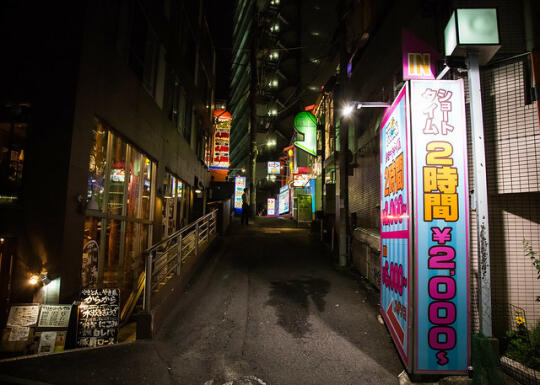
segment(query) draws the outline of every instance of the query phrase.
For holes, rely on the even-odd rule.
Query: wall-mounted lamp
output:
[[[52,280],[48,277],[48,273],[45,271],[38,274],[31,274],[28,280],[28,284],[32,286],[36,286],[37,285],[41,282],[44,286],[48,285],[51,281]]]
[[[499,34],[497,10],[494,8],[464,8],[454,10],[444,31],[445,51],[445,56],[459,56],[464,57],[469,53],[474,53],[477,57],[479,64],[484,65],[493,57],[500,47],[500,38]]]
[[[32,286],[36,286],[39,281],[39,276],[34,274],[29,278],[28,283]]]
[[[343,116],[346,117],[350,116],[355,109],[359,110],[362,108],[386,108],[390,106],[390,104],[385,102],[361,102],[353,101],[344,107],[343,111]]]

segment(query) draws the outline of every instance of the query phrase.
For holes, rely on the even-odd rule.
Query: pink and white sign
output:
[[[433,49],[427,44],[408,31],[403,29],[402,34],[402,51],[403,73],[403,79],[436,79],[436,69],[435,65],[437,60],[441,55]]]

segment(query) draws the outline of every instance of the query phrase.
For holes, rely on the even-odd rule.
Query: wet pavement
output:
[[[386,328],[377,321],[377,293],[361,282],[335,270],[325,249],[310,233],[308,229],[296,228],[293,222],[277,218],[257,218],[246,228],[235,221],[218,249],[182,294],[159,333],[151,340],[0,363],[0,382],[10,383],[83,384],[164,384],[231,385],[246,384],[293,385],[398,384],[398,376],[402,368]]]

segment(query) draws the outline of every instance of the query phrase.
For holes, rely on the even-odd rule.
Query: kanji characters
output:
[[[458,175],[457,168],[451,166],[453,162],[451,157],[453,149],[449,142],[429,142],[426,147],[427,152],[426,161],[427,165],[423,169],[424,212],[424,221],[430,221],[437,219],[442,219],[448,221],[457,221],[459,217],[458,196],[456,192],[458,184]]]
[[[424,134],[435,135],[439,134],[446,135],[454,130],[454,126],[449,123],[449,114],[452,110],[452,102],[451,100],[453,93],[450,91],[443,89],[434,90],[430,88],[428,88],[423,92],[422,97],[430,103],[424,108],[422,112],[426,117],[423,132]],[[436,111],[438,108],[441,112],[442,118],[439,125],[434,122],[436,115]]]

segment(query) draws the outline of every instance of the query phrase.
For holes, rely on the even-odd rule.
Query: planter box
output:
[[[540,385],[540,372],[536,370],[529,368],[524,365],[505,356],[502,356],[500,360],[501,366],[503,371],[518,381],[523,385]]]

